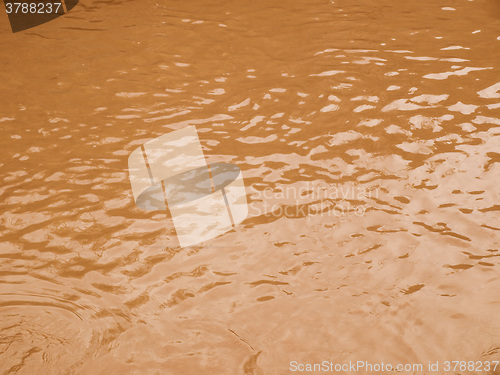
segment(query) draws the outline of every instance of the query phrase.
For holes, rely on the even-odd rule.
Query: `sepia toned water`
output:
[[[0,208],[0,374],[292,374],[290,362],[303,363],[366,361],[373,363],[422,364],[449,361],[491,361],[500,359],[500,3],[496,0],[438,0],[190,1],[110,1],[82,0],[67,16],[13,35],[3,8],[0,20]],[[241,167],[248,193],[249,217],[232,231],[197,246],[181,249],[167,211],[147,212],[135,207],[127,170],[128,155],[147,140],[195,124],[208,162],[229,162]],[[496,371],[452,371],[456,373],[500,373]]]

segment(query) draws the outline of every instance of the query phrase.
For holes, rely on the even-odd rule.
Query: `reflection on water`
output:
[[[5,16],[1,22],[1,125],[0,300],[0,368],[4,374],[110,373],[165,374],[288,374],[290,361],[425,363],[438,360],[498,360],[500,355],[499,175],[500,147],[500,24],[498,3],[490,0],[425,1],[269,1],[265,2],[97,1],[82,1],[68,16],[21,33],[12,34]],[[135,207],[127,173],[127,155],[149,139],[195,124],[208,162],[228,162],[240,166],[248,188],[250,215],[244,223],[227,234],[191,248],[181,249],[166,211],[146,212]]]

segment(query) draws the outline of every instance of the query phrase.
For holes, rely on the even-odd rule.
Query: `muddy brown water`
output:
[[[500,168],[500,4],[495,0],[416,1],[372,0],[298,1],[82,1],[67,16],[23,32],[12,34],[5,13],[0,19],[0,150],[0,374],[290,374],[290,362],[304,363],[364,361],[407,364],[452,361],[498,361],[500,356]],[[246,221],[229,233],[189,248],[180,248],[167,212],[145,212],[135,207],[126,170],[129,152],[151,138],[195,124],[208,161],[238,164],[246,181],[250,211]]]

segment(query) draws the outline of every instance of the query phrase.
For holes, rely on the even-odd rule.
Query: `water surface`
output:
[[[495,0],[416,1],[372,0],[298,1],[110,1],[82,0],[68,15],[24,32],[12,34],[5,15],[0,21],[0,116],[2,157],[0,161],[0,373],[9,374],[289,374],[289,362],[356,361],[403,363],[455,360],[498,360],[500,356],[499,170],[500,150],[500,4]],[[144,212],[134,205],[127,170],[127,156],[145,141],[188,125],[196,125],[208,162],[229,162],[240,166],[249,192],[250,216],[232,232],[192,248],[180,248],[167,212]]]

